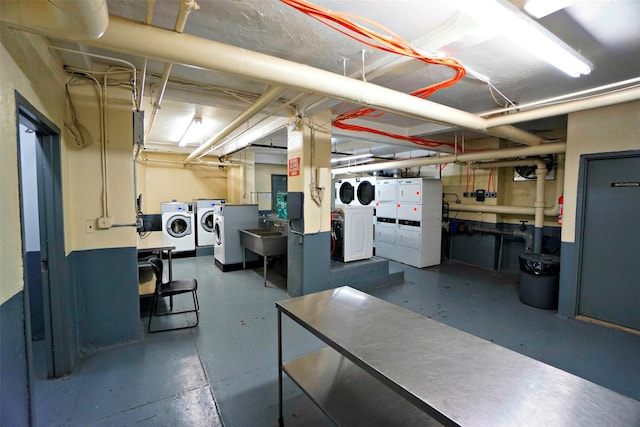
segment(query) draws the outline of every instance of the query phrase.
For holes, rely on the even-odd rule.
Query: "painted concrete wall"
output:
[[[566,166],[564,204],[565,208],[562,237],[562,242],[575,242],[575,234],[577,189],[580,155],[591,153],[611,152],[640,149],[640,101],[634,102],[569,114],[567,140]]]
[[[64,90],[64,80],[61,64],[51,57],[41,37],[22,33],[8,29],[3,25],[1,31],[0,64],[0,141],[2,152],[0,159],[0,180],[1,184],[0,221],[0,303],[4,302],[23,289],[22,246],[20,226],[16,116],[14,91],[18,90],[26,99],[53,122],[62,128],[65,109]],[[67,174],[63,171],[63,187],[68,185]]]
[[[161,213],[161,203],[173,200],[184,202],[190,202],[195,199],[227,199],[227,171],[216,167],[187,166],[175,163],[161,163],[165,162],[179,162],[184,161],[185,155],[153,154],[144,153],[139,156],[137,175],[138,193],[143,195],[142,211],[146,214]]]
[[[227,170],[227,203],[232,204],[252,204],[252,193],[256,192],[255,181],[255,154],[247,150],[245,150],[233,156],[235,160],[239,160],[243,165],[240,167],[229,167]]]

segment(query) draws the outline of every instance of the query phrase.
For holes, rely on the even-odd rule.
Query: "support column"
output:
[[[290,224],[288,238],[288,279],[287,287],[289,296],[298,296],[329,289],[330,245],[331,183],[330,163],[331,149],[331,113],[327,111],[310,117],[296,118],[288,128],[288,202],[291,208],[297,197],[291,193],[303,193],[300,218],[289,218]]]

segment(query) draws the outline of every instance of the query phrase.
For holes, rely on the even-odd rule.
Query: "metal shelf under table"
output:
[[[353,423],[338,418],[344,405],[350,405],[353,412],[359,411],[353,402],[334,402],[333,398],[341,394],[331,392],[329,373],[334,371],[339,360],[325,350],[282,364],[282,318],[283,313],[326,343],[340,356],[347,360],[363,373],[372,377],[391,392],[444,425],[481,426],[583,426],[590,425],[623,426],[640,425],[640,403],[589,381],[351,288],[346,286],[275,303],[278,310],[278,335],[280,426],[284,423],[282,410],[282,372],[287,373],[333,421],[341,425],[362,425],[359,421]],[[367,386],[350,391],[352,396],[359,395],[365,400],[359,415],[364,416],[370,406]],[[378,412],[396,415],[397,407],[385,408],[383,399],[378,401]],[[411,425],[394,421],[393,425]],[[334,390],[344,387],[337,382]]]

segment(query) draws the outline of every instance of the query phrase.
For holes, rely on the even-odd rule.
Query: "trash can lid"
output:
[[[519,256],[520,271],[527,272],[536,275],[556,275],[559,271],[560,257],[554,255],[533,253],[524,253]]]

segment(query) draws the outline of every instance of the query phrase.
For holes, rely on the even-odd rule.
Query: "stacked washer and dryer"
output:
[[[373,257],[375,216],[375,189],[376,177],[361,177],[357,178],[338,179],[335,183],[335,208],[332,213],[331,223],[332,231],[332,258],[344,262],[367,259]]]
[[[214,234],[214,261],[217,268],[224,272],[242,268],[243,258],[243,248],[240,242],[240,229],[253,229],[258,228],[258,205],[237,205],[222,204],[213,206]],[[257,259],[256,255],[248,251],[247,254],[247,261],[252,261]]]
[[[376,255],[420,268],[440,264],[441,260],[442,183],[438,180],[418,178],[410,179],[388,179],[378,180],[376,187],[376,211],[377,215],[376,232]]]
[[[196,236],[196,247],[207,247],[214,246],[215,242],[214,217],[214,208],[225,203],[225,199],[196,199],[193,204],[195,208]]]
[[[175,248],[173,252],[177,252],[194,251],[196,242],[194,214],[193,209],[193,203],[173,202],[165,202],[161,204],[162,233],[168,240],[174,244]]]

